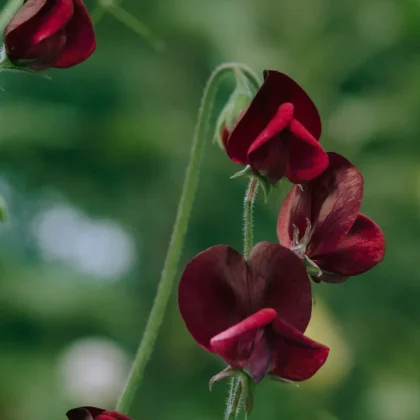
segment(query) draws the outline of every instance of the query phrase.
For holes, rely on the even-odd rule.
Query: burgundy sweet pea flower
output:
[[[87,10],[82,0],[25,0],[24,4],[18,11],[5,29],[4,38],[7,57],[12,61],[29,67],[35,70],[43,70],[51,67],[62,68],[68,68],[83,62],[94,52],[96,45],[95,36],[92,23]]]
[[[320,277],[312,276],[315,281],[322,280],[331,283],[337,283],[345,280],[350,276],[358,275],[372,268],[383,259],[385,250],[385,240],[381,229],[370,219],[359,212],[363,193],[363,177],[359,170],[341,155],[334,153],[328,153],[330,164],[328,168],[320,177],[300,186],[294,186],[284,202],[279,215],[277,229],[278,238],[281,244],[292,249],[302,258],[308,258],[323,271]]]
[[[224,245],[214,246],[200,253],[189,262],[181,278],[178,297],[180,311],[187,328],[195,340],[208,351],[219,355],[234,369],[242,369],[257,383],[268,373],[289,381],[301,381],[312,377],[325,362],[329,352],[327,347],[308,338],[303,335],[311,317],[312,301],[310,283],[301,260],[290,250],[280,245],[265,242],[255,245],[247,261],[236,250]]]
[[[309,181],[322,173],[328,167],[328,156],[319,143],[321,132],[321,122],[317,109],[309,97],[299,85],[286,75],[275,71],[265,71],[265,80],[255,97],[244,114],[239,120],[230,134],[226,148],[227,154],[234,162],[245,165],[249,165],[255,173],[264,175],[271,184],[275,184],[284,176],[294,183],[300,183]]]
[[[69,411],[66,414],[69,420],[130,420],[132,419],[122,414],[115,411],[107,411],[103,409],[92,407],[79,407],[81,408],[76,408]]]

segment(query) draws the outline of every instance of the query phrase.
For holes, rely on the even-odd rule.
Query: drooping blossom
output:
[[[328,156],[319,143],[321,132],[321,121],[317,110],[311,99],[299,85],[285,74],[275,71],[265,71],[265,80],[252,102],[232,130],[229,136],[226,147],[227,154],[234,162],[245,165],[250,165],[254,172],[265,176],[271,184],[277,183],[281,178],[286,177],[293,183],[300,183],[309,181],[322,173],[328,167]]]
[[[294,186],[286,198],[279,215],[277,227],[277,232],[280,243],[285,246],[292,249],[302,258],[306,257],[323,272],[320,277],[312,276],[315,281],[321,280],[332,283],[342,282],[350,276],[361,274],[372,268],[383,259],[385,250],[385,240],[381,229],[369,218],[359,212],[363,193],[363,177],[359,170],[341,155],[334,153],[329,153],[330,164],[327,170],[319,177],[305,184]]]
[[[268,373],[289,381],[301,381],[309,378],[316,373],[326,360],[329,350],[326,346],[316,342],[303,335],[311,317],[312,303],[310,283],[303,263],[292,251],[280,245],[264,242],[256,245],[246,261],[235,249],[222,245],[212,247],[200,253],[189,262],[181,278],[178,297],[180,311],[187,328],[195,340],[206,350],[217,354],[229,364],[232,369],[241,369],[251,376],[257,383]]]
[[[88,58],[94,51],[96,46],[95,35],[92,23],[85,5],[82,0],[25,0],[23,5],[12,18],[5,30],[4,40],[7,57],[13,62],[29,67],[34,70],[43,70],[51,67],[66,68],[79,64]]]
[[[102,409],[94,407],[90,407],[81,407],[72,409],[66,413],[69,420],[132,420],[132,419],[123,414],[119,413],[115,411],[109,411]]]

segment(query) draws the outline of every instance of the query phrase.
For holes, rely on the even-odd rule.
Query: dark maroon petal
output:
[[[195,340],[202,346],[211,352],[210,339],[223,331],[236,324],[249,315],[249,298],[247,280],[249,276],[247,267],[244,258],[235,250],[227,246],[219,245],[210,248],[200,253],[187,264],[180,282],[178,292],[178,301],[180,311],[187,328]]]
[[[229,138],[226,150],[228,155],[235,163],[248,164],[248,152],[251,145],[276,115],[280,106],[285,103],[291,103],[294,107],[294,115],[316,139],[319,139],[321,131],[321,123],[316,107],[308,96],[300,86],[286,75],[275,71],[265,71],[265,80],[255,97],[242,117],[238,121],[234,127]]]
[[[267,242],[258,243],[253,249],[247,261],[252,273],[252,280],[249,285],[249,293],[251,297],[251,313],[263,307],[273,308],[277,312],[278,316],[301,331],[305,331],[310,319],[312,307],[311,285],[304,265],[298,256],[284,246]]]
[[[314,257],[314,260],[319,266],[323,270],[343,276],[350,276],[360,274],[370,269],[383,260],[385,249],[385,238],[380,228],[369,218],[363,214],[359,214],[353,226],[350,231],[339,243],[333,251]],[[338,282],[342,279],[335,279],[327,275],[322,280],[329,282]]]
[[[282,205],[279,215],[277,225],[277,235],[280,243],[285,247],[290,248],[293,242],[293,224],[299,229],[300,236],[303,236],[307,227],[307,220],[311,220],[311,198],[310,189],[307,184],[303,185],[297,185],[292,188]]]
[[[330,161],[328,169],[319,177],[310,183],[312,205],[311,212],[311,217],[312,225],[314,230],[308,251],[308,255],[324,254],[334,249],[342,238],[347,234],[353,225],[358,215],[362,199],[363,191],[363,178],[361,172],[344,157],[335,153],[328,153]]]
[[[87,407],[82,407],[76,408],[69,410],[66,414],[69,420],[91,420],[95,419],[98,415],[104,412],[106,410],[100,408],[85,406]]]
[[[26,60],[30,59],[45,62],[46,58],[51,56],[51,50],[56,52],[52,55],[56,56],[61,52],[62,42],[62,36],[56,36],[61,29],[68,23],[72,16],[74,11],[73,0],[59,0],[55,1],[43,0],[28,0],[12,19],[5,31],[5,39],[6,53],[11,60]]]
[[[266,373],[271,363],[271,350],[266,338],[263,327],[269,324],[276,316],[276,311],[267,307],[257,312],[231,327],[212,338],[210,342],[211,350],[219,355],[233,368],[238,368],[245,369],[253,378],[258,383]]]
[[[301,332],[291,326],[282,320],[278,318],[272,321],[272,326],[275,333],[273,357],[273,368],[270,373],[284,379],[292,381],[302,381],[310,378],[324,365],[329,353],[329,348],[304,336]]]
[[[84,61],[95,51],[96,45],[96,40],[92,22],[85,5],[82,0],[73,0],[75,8],[73,16],[69,23],[66,25],[65,29],[67,37],[67,41],[60,57],[53,66],[57,68],[67,68],[78,64]]]
[[[287,168],[286,177],[292,182],[298,184],[309,181],[319,176],[328,166],[329,159],[327,154],[318,142],[302,124],[295,119],[292,119],[289,129],[291,134],[290,141],[290,151]]]
[[[294,105],[294,116],[318,141],[321,135],[321,121],[316,107],[310,98],[306,93],[296,82],[286,75],[276,71],[269,70],[264,72],[265,77],[265,81],[270,89],[271,93],[270,99],[273,101],[273,107],[275,102],[277,102],[277,106],[288,101]]]

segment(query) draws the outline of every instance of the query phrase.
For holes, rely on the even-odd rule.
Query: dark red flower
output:
[[[265,81],[246,111],[234,127],[228,139],[226,150],[229,157],[236,163],[250,165],[254,172],[266,176],[270,183],[275,184],[284,176],[294,183],[300,183],[308,181],[320,175],[328,166],[328,156],[318,142],[321,134],[321,122],[317,109],[309,97],[301,87],[286,75],[275,71],[265,71]]]
[[[200,253],[189,262],[182,276],[178,295],[180,311],[188,330],[196,341],[209,352],[217,353],[221,357],[234,369],[242,369],[252,377],[255,382],[259,382],[267,372],[287,380],[300,381],[310,378],[324,364],[329,352],[328,348],[308,338],[303,335],[311,317],[312,301],[310,283],[304,266],[299,258],[290,250],[280,245],[265,242],[255,245],[247,261],[234,249],[221,245],[212,247]]]
[[[130,420],[132,419],[122,414],[115,411],[107,411],[103,409],[92,407],[81,407],[79,408],[75,408],[70,410],[66,414],[69,420]]]
[[[381,229],[370,219],[359,212],[363,193],[363,177],[359,170],[341,155],[334,153],[329,153],[330,166],[320,177],[300,186],[294,186],[284,202],[279,215],[277,229],[278,238],[281,244],[292,249],[303,258],[305,255],[321,269],[322,273],[321,277],[313,280],[322,280],[332,283],[342,282],[349,276],[360,274],[370,269],[383,259],[385,250],[385,240]]]
[[[95,36],[92,23],[87,10],[82,0],[26,0],[5,29],[4,39],[7,57],[12,61],[23,64],[35,70],[42,70],[50,67],[63,68],[71,67],[84,61],[94,52],[96,45]]]

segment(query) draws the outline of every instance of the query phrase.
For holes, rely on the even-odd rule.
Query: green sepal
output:
[[[305,255],[305,256],[303,259],[307,272],[309,276],[313,276],[318,278],[322,276],[322,271],[316,263],[315,263]]]

